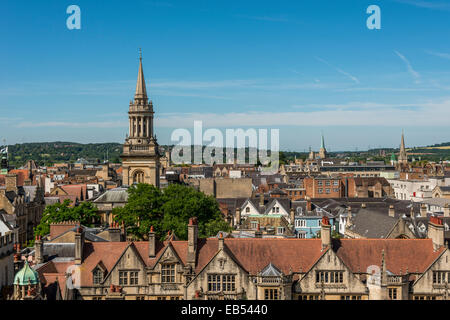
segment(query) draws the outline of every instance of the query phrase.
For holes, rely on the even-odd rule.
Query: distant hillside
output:
[[[427,147],[450,147],[450,142],[446,142],[446,143],[437,144],[430,146]]]
[[[107,155],[110,162],[120,162],[119,156],[122,150],[122,145],[118,143],[104,143],[84,144],[69,142],[44,142],[42,143],[29,143],[10,145],[9,148],[9,163],[11,166],[18,167],[22,166],[29,160],[35,160],[38,165],[51,165],[60,162],[74,162],[81,158],[95,162],[103,162]]]
[[[85,144],[70,142],[43,142],[41,143],[29,143],[9,145],[9,165],[17,168],[22,166],[29,160],[35,160],[38,165],[44,165],[48,166],[60,162],[75,162],[82,157],[90,162],[99,163],[103,162],[107,157],[110,162],[119,163],[122,150],[122,144],[118,143],[97,143]],[[399,149],[386,148],[381,149],[372,149],[368,151],[350,151],[334,152],[330,153],[330,157],[347,157],[353,161],[365,160],[368,156],[373,160],[384,160],[388,162],[392,152],[397,153]],[[428,160],[437,161],[450,159],[450,142],[424,147],[417,147],[408,149],[408,153],[412,153],[424,160]],[[306,159],[309,153],[290,151],[281,151],[279,158],[281,163],[287,163],[296,159]],[[378,155],[380,150],[384,150],[386,154],[385,158]],[[246,159],[248,159],[248,148],[246,148]]]

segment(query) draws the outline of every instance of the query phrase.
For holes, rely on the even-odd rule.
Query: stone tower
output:
[[[154,133],[153,120],[154,114],[152,101],[148,99],[142,64],[142,54],[140,54],[140,58],[138,75],[135,95],[133,101],[130,101],[129,110],[129,133],[126,138],[123,148],[123,154],[121,155],[123,166],[123,185],[132,185],[136,183],[147,183],[159,187],[160,157],[159,147]]]
[[[325,146],[324,137],[322,132],[321,137],[321,146],[319,152],[319,158],[322,159],[326,158],[327,156],[327,152]]]
[[[407,164],[408,162],[407,154],[406,152],[404,138],[404,133],[402,132],[401,140],[400,151],[399,150],[398,164],[402,165],[403,164]]]

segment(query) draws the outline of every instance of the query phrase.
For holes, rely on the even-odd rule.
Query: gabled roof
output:
[[[265,277],[268,276],[281,276],[282,273],[281,272],[277,267],[270,262],[265,268],[261,270],[260,275]]]
[[[433,244],[431,239],[338,239],[340,240],[333,239],[333,249],[348,267],[354,272],[366,272],[368,267],[372,265],[381,266],[382,256],[383,250],[385,255],[386,268],[390,271],[395,274],[405,273],[406,269],[410,272],[424,272],[428,267],[442,252],[445,248],[434,251]]]
[[[264,211],[263,207],[261,212],[259,204],[256,200],[252,198],[248,198],[241,206],[241,210],[242,210],[249,205],[253,207],[256,211],[262,214]]]
[[[389,234],[389,233],[398,221],[399,220],[388,215],[377,213],[379,212],[366,209],[360,209],[357,215],[352,218],[352,224],[350,227],[346,227],[351,231],[354,232],[366,238],[386,238]]]
[[[298,273],[300,269],[304,272],[310,269],[315,262],[319,259],[322,254],[322,244],[320,239],[289,239],[263,238],[243,239],[245,238],[231,239],[224,239],[224,244],[246,271],[252,274],[256,274],[273,261],[277,263],[277,268],[285,274],[288,274],[291,270]]]
[[[266,207],[265,214],[269,214],[274,206],[278,203],[288,214],[290,210],[290,199],[284,198],[270,198],[269,203]]]

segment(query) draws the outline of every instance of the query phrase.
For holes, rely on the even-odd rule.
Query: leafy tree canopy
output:
[[[190,217],[198,217],[199,237],[204,237],[216,235],[218,231],[230,231],[231,229],[228,223],[224,221],[216,201],[212,196],[208,196],[190,187],[176,184],[170,185],[162,191],[153,185],[145,184],[139,184],[128,189],[129,196],[127,204],[122,208],[117,208],[113,209],[115,220],[119,222],[123,221],[126,227],[128,233],[133,235],[138,239],[146,239],[151,226],[153,226],[158,237],[164,238],[169,230],[175,233],[179,239],[187,239],[187,225]]]
[[[49,205],[45,208],[42,218],[39,225],[35,229],[35,235],[46,236],[50,231],[50,224],[55,223],[67,221],[79,221],[83,225],[87,226],[91,226],[100,219],[97,207],[90,202],[82,202],[80,205],[73,207],[70,206],[71,202],[68,198],[62,203],[57,203]]]

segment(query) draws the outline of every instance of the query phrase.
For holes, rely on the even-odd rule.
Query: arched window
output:
[[[140,171],[135,171],[133,175],[133,183],[143,183],[144,181],[144,172],[139,170]]]

